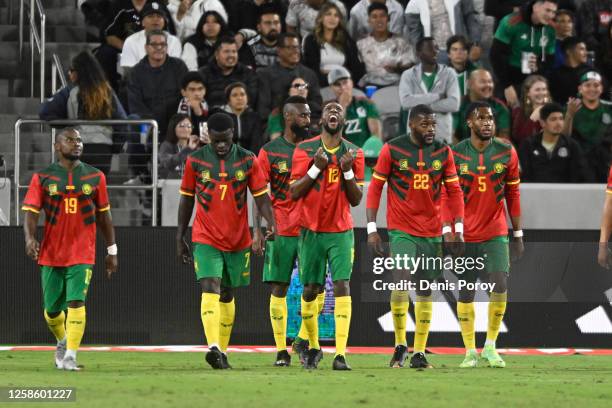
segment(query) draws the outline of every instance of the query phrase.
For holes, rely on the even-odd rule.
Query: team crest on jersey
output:
[[[367,115],[367,113],[364,107],[358,107],[356,111],[359,117],[366,117]]]
[[[442,165],[440,160],[434,160],[432,163],[432,168],[437,171],[441,169]]]
[[[90,195],[92,192],[92,186],[89,184],[86,183],[82,185],[82,190],[83,194],[88,195]]]
[[[494,167],[494,171],[497,173],[502,173],[504,170],[504,165],[501,163],[495,163]]]
[[[399,162],[400,171],[401,170],[408,170],[408,160],[406,159],[401,159]]]
[[[58,194],[57,188],[57,184],[50,184],[48,188],[49,192],[49,195],[53,196]]]
[[[245,175],[243,171],[239,169],[235,172],[235,176],[236,180],[241,181],[245,179]]]
[[[460,166],[460,174],[464,175],[465,174],[469,174],[469,170],[468,165],[467,163],[461,163]]]
[[[208,170],[204,170],[201,172],[201,176],[202,182],[206,182],[210,181],[210,172]]]
[[[287,163],[286,161],[281,161],[278,163],[278,167],[279,173],[284,173],[288,172],[288,168]]]

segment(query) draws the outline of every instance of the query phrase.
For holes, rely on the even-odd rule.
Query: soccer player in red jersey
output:
[[[601,266],[607,269],[612,268],[612,257],[610,256],[610,252],[608,248],[608,243],[612,230],[612,168],[611,166],[607,183],[606,196],[603,211],[600,229],[600,235],[598,257],[598,261]]]
[[[458,227],[455,238],[449,231],[444,236],[445,241],[462,241],[463,197],[459,186],[452,153],[449,147],[436,139],[436,119],[433,110],[425,105],[417,105],[410,111],[409,120],[410,136],[402,135],[393,139],[384,145],[379,156],[368,191],[367,199],[368,243],[377,256],[384,256],[381,238],[377,231],[376,220],[383,187],[387,182],[387,220],[391,250],[394,255],[407,255],[413,258],[424,256],[442,261],[442,226],[440,208],[442,187],[448,191],[450,205]],[[433,267],[426,267],[413,271],[403,270],[395,272],[396,279],[407,280],[411,278],[417,284],[415,310],[416,323],[413,355],[410,362],[410,368],[431,368],[424,354],[433,310],[431,290],[420,282],[430,282],[440,277],[442,273],[441,262],[434,262]],[[393,290],[391,294],[391,305],[395,334],[395,350],[390,363],[390,367],[402,367],[407,356],[406,323],[409,304],[408,291]]]
[[[85,301],[95,260],[96,224],[100,227],[107,245],[108,253],[105,260],[105,267],[108,279],[117,269],[117,249],[110,211],[105,176],[101,171],[80,161],[83,145],[79,132],[71,128],[65,128],[57,136],[54,148],[59,161],[33,175],[22,208],[25,212],[24,229],[27,255],[40,264],[43,289],[44,315],[50,330],[57,339],[55,362],[56,368],[72,371],[81,370],[77,363],[77,352],[84,333],[86,320]],[[37,239],[37,223],[41,209],[45,211],[45,222],[44,237],[40,245]]]
[[[354,255],[353,223],[349,206],[357,206],[361,200],[365,161],[362,150],[340,136],[345,120],[343,107],[336,102],[330,102],[324,107],[322,115],[322,134],[299,144],[294,151],[290,193],[293,199],[300,200],[301,212],[301,229],[299,247],[300,279],[304,286],[301,304],[301,311],[303,322],[307,329],[310,345],[304,367],[308,369],[316,368],[322,356],[318,338],[318,315],[317,296],[324,283],[328,260],[331,266],[331,274],[334,285],[335,307],[334,313],[336,334],[336,353],[333,363],[333,370],[350,370],[345,357],[352,308],[349,285]]]
[[[468,108],[466,117],[471,136],[453,147],[456,168],[465,199],[465,228],[464,235],[466,244],[465,257],[472,260],[483,259],[483,267],[460,272],[454,271],[460,280],[475,282],[482,273],[487,273],[482,278],[494,284],[489,302],[487,338],[481,356],[492,367],[505,367],[505,363],[496,351],[495,344],[506,308],[507,294],[507,278],[510,267],[510,258],[508,240],[508,232],[504,199],[507,205],[513,229],[513,252],[518,259],[524,251],[522,236],[520,212],[519,173],[519,164],[516,151],[511,144],[494,137],[495,133],[494,112],[487,102],[474,102]],[[465,368],[476,367],[478,360],[475,344],[474,321],[475,317],[474,300],[475,291],[464,288],[459,293],[457,313],[466,350],[466,356],[460,367]],[[451,230],[451,217],[444,211],[444,228]]]
[[[215,369],[230,369],[226,354],[235,315],[233,288],[248,285],[250,281],[250,247],[252,242],[248,223],[247,188],[251,191],[261,213],[268,223],[266,239],[273,239],[276,228],[265,177],[254,154],[232,142],[234,134],[234,126],[231,117],[225,113],[215,113],[208,119],[208,125],[211,143],[188,156],[180,189],[181,197],[179,208],[176,241],[178,258],[184,263],[190,263],[189,247],[184,238],[193,211],[194,201],[198,203],[192,233],[194,269],[202,290],[201,305],[201,317],[209,350],[205,360]]]

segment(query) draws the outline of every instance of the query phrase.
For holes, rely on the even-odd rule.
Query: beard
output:
[[[488,136],[483,135],[482,132],[478,131],[474,131],[475,134],[478,139],[482,141],[486,141],[492,139],[494,135],[493,132]]]
[[[328,133],[331,135],[335,135],[340,132],[343,126],[340,124],[339,123],[335,129],[330,127],[326,122],[323,126],[327,133]]]
[[[75,161],[80,159],[80,155],[77,155],[70,153],[63,155],[65,159],[69,160],[70,161]]]
[[[297,124],[298,123],[293,123],[290,127],[291,130],[294,134],[298,140],[303,140],[307,138],[309,134],[309,127],[307,126],[302,127]]]
[[[271,31],[267,34],[264,37],[270,42],[276,42],[278,38],[279,34],[279,33],[274,30],[272,31]]]

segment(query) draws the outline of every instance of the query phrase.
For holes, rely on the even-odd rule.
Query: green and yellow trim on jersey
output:
[[[40,213],[40,209],[33,206],[27,205],[23,205],[22,208],[23,211],[29,211],[38,214]]]
[[[193,192],[188,191],[183,189],[179,189],[179,193],[186,196],[193,197],[195,196],[195,193]]]
[[[104,212],[109,211],[111,207],[110,208],[110,204],[106,206],[97,210],[99,212]]]

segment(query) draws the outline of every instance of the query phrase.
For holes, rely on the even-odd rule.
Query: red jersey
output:
[[[387,196],[387,229],[395,229],[418,237],[438,237],[442,235],[442,224],[440,208],[442,184],[446,186],[454,217],[463,217],[463,199],[455,169],[453,155],[449,147],[441,142],[435,141],[430,145],[421,147],[412,142],[409,136],[404,135],[393,139],[384,145],[379,156],[368,191],[367,200],[367,208],[378,209],[384,184],[388,181]]]
[[[44,208],[45,216],[44,236],[39,252],[38,265],[61,267],[83,264],[93,265],[95,261],[96,229],[96,212],[108,211],[110,207],[106,185],[105,175],[99,170],[82,162],[70,171],[55,162],[45,169],[33,175],[21,210],[37,213]]]
[[[320,135],[300,143],[296,148],[293,155],[293,165],[291,180],[296,181],[303,177],[314,163],[314,156],[319,147],[323,147],[330,158],[327,167],[319,175],[311,188],[300,201],[301,209],[301,226],[316,232],[343,232],[353,228],[353,222],[350,210],[350,204],[346,195],[343,176],[340,166],[340,159],[344,153],[352,149],[354,157],[352,168],[358,185],[363,185],[365,164],[363,151],[355,145],[344,139],[337,148],[330,150],[325,148]]]
[[[247,194],[247,186],[255,198],[268,192],[266,181],[254,154],[238,145],[234,144],[225,159],[219,159],[210,144],[191,154],[187,159],[180,189],[180,194],[188,196],[195,196],[197,204],[196,215],[192,231],[192,242],[197,243],[208,244],[222,251],[232,252],[245,249],[251,245],[251,236],[248,223]]]

